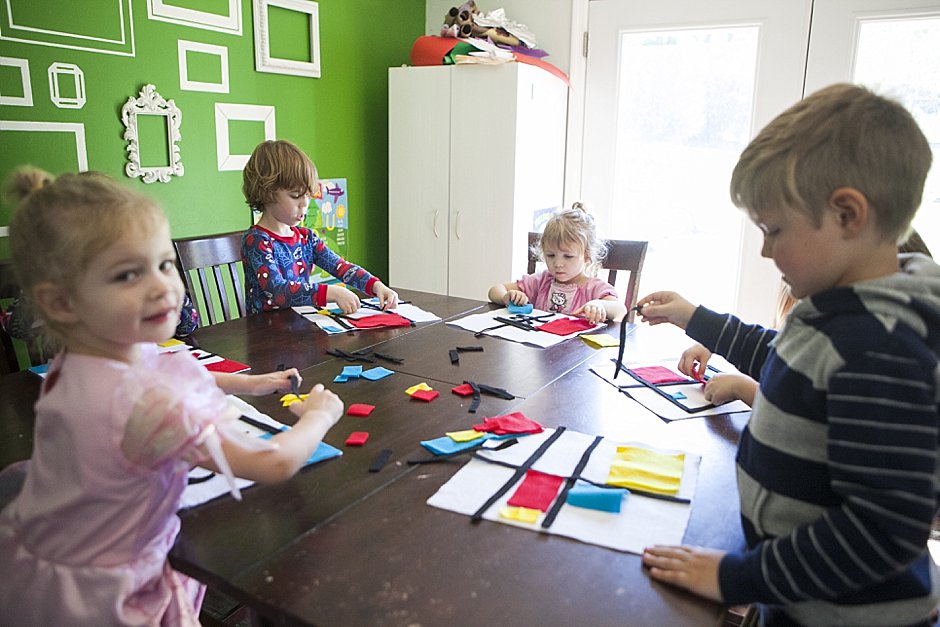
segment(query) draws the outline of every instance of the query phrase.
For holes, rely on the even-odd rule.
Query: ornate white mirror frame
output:
[[[182,176],[184,172],[177,143],[180,139],[181,112],[172,100],[166,100],[157,92],[154,84],[147,84],[141,89],[139,98],[130,97],[122,108],[121,117],[126,128],[123,138],[130,142],[126,148],[129,162],[124,169],[129,177],[142,177],[143,183],[169,182],[172,175]],[[165,117],[168,136],[168,166],[152,167],[142,167],[140,161],[140,151],[138,139],[138,126],[137,121],[139,115],[155,115]]]

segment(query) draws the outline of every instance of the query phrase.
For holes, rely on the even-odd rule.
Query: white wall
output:
[[[484,14],[503,7],[508,18],[526,26],[535,34],[540,48],[549,53],[545,60],[555,65],[565,72],[569,73],[571,46],[571,17],[573,0],[476,0],[477,6]],[[439,35],[444,17],[451,7],[459,6],[464,2],[456,0],[426,0],[426,35]]]

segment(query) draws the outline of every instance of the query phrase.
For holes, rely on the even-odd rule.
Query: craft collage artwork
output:
[[[666,450],[639,442],[620,442],[559,427],[551,430],[519,411],[503,415],[484,417],[464,429],[419,442],[428,455],[407,460],[409,464],[429,464],[467,456],[468,462],[427,501],[428,505],[467,515],[474,522],[484,519],[563,536],[620,551],[639,553],[649,544],[681,542],[689,517],[702,457],[689,451]],[[528,309],[523,311],[502,309],[467,316],[449,323],[478,335],[484,334],[543,348],[601,327],[573,317]],[[331,333],[440,320],[438,316],[405,302],[393,312],[378,312],[375,299],[366,299],[358,313],[343,315],[334,308],[295,308],[295,312]],[[642,390],[656,396],[669,395],[674,409],[690,415],[703,411],[694,395],[671,391],[703,385],[661,365],[625,367],[620,380],[596,367],[594,371],[631,396]],[[375,365],[345,364],[333,380],[337,385],[354,380],[378,381],[396,372],[376,363],[378,359],[393,365],[404,360],[369,348],[352,353],[329,348],[328,352],[349,362],[359,361]],[[182,508],[191,507],[228,493],[229,486],[222,477],[198,466],[190,472],[190,483],[183,495]],[[239,424],[244,432],[264,439],[288,428],[233,396],[230,401],[240,410]],[[468,413],[475,413],[482,393],[513,399],[510,391],[469,381],[450,390],[454,394],[474,397]],[[162,351],[189,350],[209,364],[225,364],[229,361],[174,340],[161,345]],[[441,393],[423,381],[404,390],[404,394],[430,405]],[[342,451],[323,442],[306,464],[310,464],[342,455]],[[357,402],[347,407],[347,415],[367,418],[377,407]],[[346,439],[345,446],[362,446],[369,438],[369,431],[354,431]],[[382,448],[369,470],[378,473],[393,451]],[[458,365],[461,351],[482,351],[484,347],[466,345],[450,350],[451,363]],[[284,407],[306,398],[296,388],[280,399]],[[253,482],[238,480],[238,488],[250,486]],[[680,398],[691,404],[682,408]]]

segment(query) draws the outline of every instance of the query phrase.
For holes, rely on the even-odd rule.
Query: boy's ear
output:
[[[44,317],[53,322],[66,325],[75,323],[78,319],[70,294],[65,288],[51,281],[38,283],[34,288],[32,296],[34,305],[40,308]]]
[[[856,236],[868,227],[874,217],[869,203],[866,196],[856,188],[848,187],[840,187],[833,191],[829,199],[829,209],[833,212],[838,224],[848,236]]]

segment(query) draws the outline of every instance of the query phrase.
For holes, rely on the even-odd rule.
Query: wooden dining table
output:
[[[324,441],[342,450],[342,456],[309,466],[285,483],[247,488],[240,503],[227,495],[180,513],[182,528],[170,558],[173,566],[247,605],[276,625],[479,625],[536,623],[540,625],[718,625],[724,607],[649,579],[638,555],[489,521],[471,525],[470,518],[425,503],[467,460],[459,456],[443,463],[409,464],[431,456],[419,443],[482,422],[483,418],[519,411],[549,428],[558,426],[619,441],[636,440],[697,452],[702,461],[684,542],[730,550],[743,548],[734,475],[734,453],[747,412],[664,422],[591,370],[609,364],[617,349],[597,349],[577,338],[543,349],[489,336],[478,337],[446,322],[495,307],[483,302],[401,290],[400,295],[443,319],[407,327],[328,335],[292,311],[262,314],[199,329],[193,337],[201,348],[248,364],[258,373],[283,364],[301,369],[303,391],[320,381],[339,394],[347,406],[363,402],[376,407],[367,418],[344,416],[329,432]],[[1,465],[30,456],[32,405],[39,391],[38,376],[21,373],[0,377]],[[659,328],[629,325],[625,348],[628,355],[678,356],[676,339]],[[350,364],[386,366],[396,374],[376,381],[358,379],[332,384],[334,377]],[[483,394],[475,414],[470,412],[470,399],[450,391],[467,380],[507,390],[513,399]],[[325,352],[338,347],[347,352],[371,349],[401,359],[401,363],[348,361]],[[245,399],[264,413],[289,425],[295,420],[274,396]],[[423,382],[441,394],[430,403],[410,398],[404,389]],[[367,431],[370,437],[361,448],[343,445],[352,431]],[[451,363],[450,349],[473,345],[484,350],[460,352],[458,363]],[[378,473],[368,469],[383,450],[391,453]],[[600,332],[616,337],[621,329],[615,324]]]

